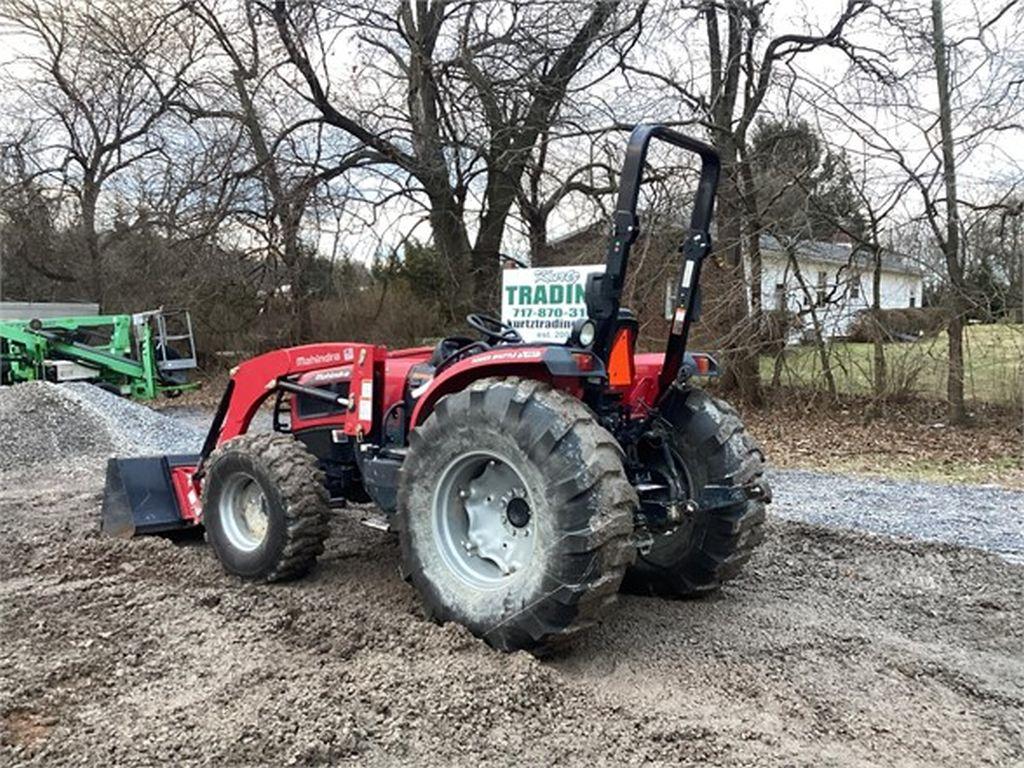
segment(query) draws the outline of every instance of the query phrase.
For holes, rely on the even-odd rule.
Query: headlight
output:
[[[579,347],[589,347],[594,343],[596,336],[596,324],[591,319],[583,319],[577,321],[574,325],[570,339],[570,343]]]

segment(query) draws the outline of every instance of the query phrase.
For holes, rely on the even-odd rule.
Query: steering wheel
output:
[[[489,343],[504,343],[512,344],[524,342],[521,336],[515,328],[489,315],[474,313],[467,315],[466,320],[468,325],[482,334]]]

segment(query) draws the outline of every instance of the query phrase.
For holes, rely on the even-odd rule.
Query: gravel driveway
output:
[[[989,486],[973,486],[854,476],[799,470],[772,470],[769,475],[774,493],[774,501],[770,508],[773,514],[786,519],[902,537],[974,547],[998,554],[1013,562],[1024,562],[1024,492]]]

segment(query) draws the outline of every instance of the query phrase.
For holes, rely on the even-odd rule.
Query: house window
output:
[[[823,306],[826,302],[827,272],[823,271],[819,271],[817,277],[817,306]]]
[[[909,307],[913,309],[916,305],[916,299],[915,295],[912,291],[909,296]]]
[[[775,309],[781,311],[787,309],[786,292],[786,288],[784,283],[777,283],[775,286],[775,292],[774,297]]]
[[[854,300],[859,299],[861,294],[860,289],[860,275],[855,275],[851,277],[849,289],[849,298]]]

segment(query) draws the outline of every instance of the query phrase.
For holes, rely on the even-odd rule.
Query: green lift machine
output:
[[[46,380],[57,383],[71,381],[88,381],[117,394],[147,400],[162,395],[173,397],[199,385],[188,381],[189,370],[196,368],[196,350],[189,311],[160,309],[132,314],[100,315],[0,321],[0,386],[35,380]]]

